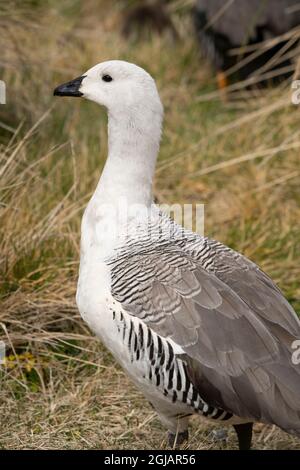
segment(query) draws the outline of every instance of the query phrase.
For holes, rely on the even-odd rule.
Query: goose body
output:
[[[288,49],[289,53],[298,42],[291,37],[279,40],[280,36],[286,34],[294,28],[299,27],[300,21],[300,15],[299,0],[230,0],[226,3],[222,0],[196,0],[193,14],[196,34],[202,51],[218,72],[230,72],[233,68],[237,71],[235,75],[237,79],[244,80],[256,73],[278,69],[278,78],[292,75],[292,61],[284,55]],[[250,52],[241,53],[237,55],[232,54],[232,49],[257,44],[256,54],[254,49]],[[270,39],[270,43],[267,48],[259,50],[259,44]],[[277,38],[275,44],[271,44],[271,38]],[[280,58],[278,61],[274,60],[278,54]]]
[[[152,182],[160,140],[163,111],[154,81],[143,69],[122,61],[110,61],[97,65],[75,80],[62,85],[55,90],[56,95],[83,96],[107,107],[109,149],[107,161],[96,190],[86,209],[82,220],[80,269],[77,293],[77,305],[84,320],[112,353],[153,406],[173,439],[187,436],[188,417],[195,413],[212,420],[234,425],[239,437],[240,448],[250,448],[252,423],[256,421],[275,424],[287,431],[300,436],[300,367],[292,363],[292,342],[300,338],[300,323],[298,317],[270,278],[253,263],[240,254],[219,243],[184,229],[153,205]]]
[[[137,234],[132,239],[128,237],[113,249],[113,254],[105,254],[102,262],[98,257],[97,250],[91,249],[90,239],[83,240],[77,295],[78,308],[84,320],[112,353],[161,416],[161,420],[172,434],[185,430],[187,423],[185,418],[193,413],[199,414],[206,418],[233,424],[244,422],[243,418],[236,416],[216,404],[213,406],[203,398],[189,377],[182,347],[170,337],[165,337],[159,334],[145,322],[143,317],[133,315],[127,310],[122,301],[126,301],[128,287],[133,289],[136,285],[132,278],[140,269],[141,251],[146,248],[149,255],[164,244],[169,245],[169,227],[174,233],[172,241],[175,245],[187,240],[189,244],[199,243],[199,251],[205,251],[204,245],[206,240],[191,233],[183,230],[153,206],[148,219],[141,223]],[[165,233],[153,238],[153,230],[149,231],[149,219],[152,227],[165,227]],[[89,206],[83,220],[82,233],[90,230],[88,220]],[[119,285],[119,281],[126,278],[127,273],[129,284]],[[141,273],[145,281],[149,274]],[[134,232],[130,226],[128,233]],[[148,268],[153,269],[152,263]],[[136,224],[134,218],[131,223]],[[97,224],[91,224],[96,228]],[[184,417],[178,420],[178,416]]]

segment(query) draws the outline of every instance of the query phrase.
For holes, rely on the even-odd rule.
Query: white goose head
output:
[[[119,113],[134,111],[147,112],[148,109],[156,114],[162,116],[163,110],[154,80],[145,70],[134,64],[118,60],[113,60],[100,63],[91,68],[81,76],[57,87],[54,91],[54,95],[65,96],[83,97],[106,107],[113,116]]]
[[[54,91],[54,95],[63,96],[83,97],[106,107],[108,111],[108,157],[96,193],[101,196],[101,200],[116,200],[122,196],[132,203],[142,203],[150,206],[152,199],[152,182],[157,154],[158,154],[162,127],[163,109],[156,86],[155,82],[149,74],[139,66],[124,61],[114,60],[101,63],[91,68],[81,76],[71,81],[58,86]]]

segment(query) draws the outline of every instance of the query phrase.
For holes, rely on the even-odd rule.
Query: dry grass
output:
[[[141,44],[125,44],[118,34],[123,2],[77,2],[33,2],[24,2],[22,9],[10,1],[0,13],[0,23],[5,25],[2,38],[1,77],[7,82],[7,105],[0,108],[1,151],[0,166],[0,307],[1,336],[8,346],[8,354],[16,355],[1,372],[1,421],[0,446],[4,448],[102,448],[140,449],[165,447],[164,432],[151,408],[89,331],[78,315],[74,301],[79,253],[79,230],[82,211],[99,176],[106,154],[106,116],[95,105],[77,100],[54,101],[52,90],[56,84],[78,75],[95,63],[112,58],[121,58],[138,63],[148,69],[156,79],[165,107],[165,130],[157,172],[155,192],[161,202],[205,202],[206,233],[241,251],[261,265],[281,287],[298,312],[300,308],[300,248],[299,225],[300,216],[299,159],[300,136],[297,107],[291,105],[290,87],[247,91],[243,88],[235,94],[235,98],[224,103],[215,92],[214,80],[208,65],[200,62],[193,38],[186,34],[188,18],[176,18],[183,40],[176,45],[176,55],[170,37],[154,38]],[[255,435],[255,448],[300,448],[298,440],[274,429],[266,428]],[[194,419],[189,449],[217,448],[212,441],[213,426]],[[232,433],[226,448],[235,448],[236,442]],[[21,356],[26,351],[33,356]]]

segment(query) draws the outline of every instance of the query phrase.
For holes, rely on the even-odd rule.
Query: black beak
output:
[[[79,91],[80,86],[82,82],[82,80],[86,77],[85,75],[74,79],[55,88],[53,94],[57,96],[68,96],[79,97],[83,96],[83,93]]]

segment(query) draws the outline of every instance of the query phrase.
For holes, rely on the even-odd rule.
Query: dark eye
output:
[[[113,80],[111,76],[106,74],[107,75],[104,75],[102,76],[102,80],[106,82],[111,82]]]

